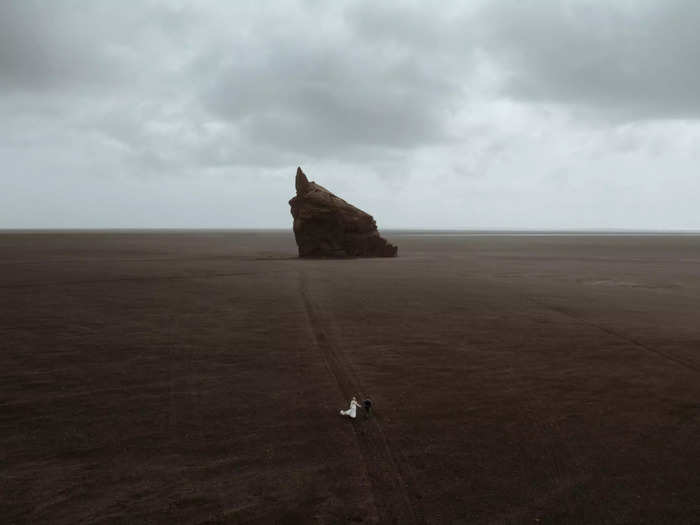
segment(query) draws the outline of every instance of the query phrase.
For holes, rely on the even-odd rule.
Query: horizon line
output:
[[[669,233],[700,234],[700,229],[696,228],[429,228],[407,227],[386,227],[379,229],[380,232],[439,233],[575,233]],[[33,227],[29,228],[0,228],[0,233],[15,233],[24,232],[29,233],[90,232],[195,232],[199,231],[236,232],[286,232],[293,233],[293,229],[286,227],[97,227],[93,228],[78,227],[50,228]]]

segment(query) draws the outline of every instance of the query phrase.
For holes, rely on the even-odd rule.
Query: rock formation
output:
[[[369,257],[393,257],[397,255],[397,247],[389,243],[379,235],[375,222],[372,216],[346,202],[318,184],[309,181],[302,170],[298,167],[296,175],[296,196],[289,201],[293,218],[293,228],[300,257],[341,257],[346,256]]]

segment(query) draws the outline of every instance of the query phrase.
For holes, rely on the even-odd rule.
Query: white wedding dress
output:
[[[340,410],[340,414],[342,415],[346,415],[352,418],[356,418],[357,413],[357,409],[360,405],[353,399],[350,404],[349,408],[346,410]]]

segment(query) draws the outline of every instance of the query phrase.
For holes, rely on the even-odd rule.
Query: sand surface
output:
[[[482,236],[385,234],[399,249],[398,259],[300,260],[290,232],[202,232],[98,233],[0,234],[0,515],[4,523],[655,523],[698,523],[700,502],[700,236]],[[375,418],[352,422],[337,414],[353,394],[375,400]]]

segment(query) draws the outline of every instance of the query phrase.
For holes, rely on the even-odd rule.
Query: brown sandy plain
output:
[[[397,259],[299,260],[291,232],[155,232],[7,233],[0,235],[0,515],[4,523],[654,523],[700,523],[700,236],[579,236],[435,235],[384,232],[400,248]],[[374,399],[376,417],[351,421],[337,414],[353,394]]]

